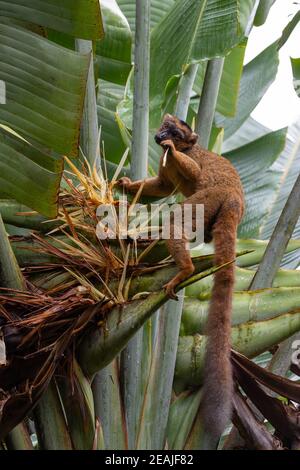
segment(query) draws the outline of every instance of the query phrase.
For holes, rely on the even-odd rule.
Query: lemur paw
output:
[[[131,181],[130,178],[126,177],[124,177],[120,178],[117,182],[117,185],[121,187],[122,188],[126,189],[131,185]]]
[[[166,149],[168,148],[169,149],[173,152],[175,152],[176,151],[174,143],[172,140],[168,139],[169,140],[165,140],[161,142],[161,146]]]
[[[179,300],[177,295],[176,294],[174,290],[175,287],[172,281],[170,281],[170,282],[164,285],[163,287],[165,291],[169,298],[177,301]]]

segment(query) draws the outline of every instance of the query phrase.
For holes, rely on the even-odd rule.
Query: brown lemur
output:
[[[192,130],[188,124],[167,113],[155,137],[156,142],[163,148],[163,152],[157,177],[133,182],[125,176],[119,180],[119,184],[127,191],[136,193],[143,183],[142,195],[163,197],[175,192],[181,192],[186,198],[182,204],[204,204],[204,241],[209,242],[213,239],[215,250],[215,264],[220,265],[234,260],[237,228],[244,211],[244,203],[243,190],[238,173],[228,160],[197,145],[198,136]],[[207,325],[208,337],[204,370],[204,387],[201,407],[204,429],[216,440],[220,437],[231,416],[233,383],[230,356],[231,316],[234,281],[234,264],[230,264],[215,274]],[[166,241],[169,252],[174,259],[179,269],[178,274],[163,287],[171,298],[175,298],[174,288],[194,272],[194,268],[186,238],[174,239],[175,227],[171,228],[171,238]],[[163,157],[168,148],[167,160]]]

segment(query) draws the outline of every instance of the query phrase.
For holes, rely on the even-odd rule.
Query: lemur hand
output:
[[[131,182],[130,178],[126,177],[124,177],[120,178],[117,182],[117,185],[121,187],[121,188],[128,189],[132,182]]]
[[[176,149],[173,141],[169,139],[167,140],[165,140],[161,142],[161,145],[165,150],[168,149],[170,150],[172,154],[177,151],[176,150]]]

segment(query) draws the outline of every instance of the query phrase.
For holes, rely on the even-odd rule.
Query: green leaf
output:
[[[183,449],[198,410],[201,399],[201,391],[199,390],[194,392],[185,392],[178,396],[173,402],[170,407],[169,418],[167,432],[167,448],[176,450]]]
[[[52,380],[34,410],[34,421],[37,433],[39,445],[43,450],[73,450],[71,439],[66,421],[65,414],[57,387],[56,382]]]
[[[254,9],[256,5],[256,0],[250,0],[246,1],[242,0],[238,0],[239,16],[240,23],[242,28],[245,33],[249,33],[249,21],[251,26],[252,15],[254,14]]]
[[[60,47],[44,38],[19,27],[14,27],[0,22],[0,80],[5,81],[7,103],[0,106],[0,123],[5,124],[13,129],[23,136],[36,141],[48,148],[64,154],[77,155],[80,123],[85,92],[86,80],[90,59],[89,55],[82,55]]]
[[[186,288],[185,293],[187,297],[192,298],[197,298],[200,300],[206,300],[210,297],[213,284],[213,277],[208,277],[204,279],[194,283],[190,286]],[[300,284],[300,270],[285,270],[279,269],[274,279],[273,287],[298,287]],[[243,291],[249,289],[255,273],[256,271],[251,269],[247,269],[236,267],[235,272],[235,282],[234,291]]]
[[[240,42],[243,34],[243,28],[240,22],[237,0],[204,0],[196,2],[192,0],[183,0],[175,3],[169,13],[152,32],[151,55],[151,75],[150,86],[151,108],[151,127],[156,127],[160,118],[159,108],[162,98],[161,93],[165,88],[170,77],[181,73],[185,65],[218,56],[224,56],[236,45]]]
[[[252,118],[250,116],[239,129],[230,137],[226,139],[223,143],[223,148],[222,146],[223,153],[229,152],[251,142],[258,139],[263,136],[271,132],[271,130]]]
[[[123,154],[126,149],[122,136],[119,125],[116,119],[117,106],[124,96],[124,86],[102,80],[98,80],[98,86],[99,90],[98,94],[97,103],[99,121],[101,128],[101,138],[104,142],[105,156],[111,162],[119,163]]]
[[[292,312],[286,313],[274,318],[263,321],[245,323],[232,328],[231,340],[233,349],[250,358],[252,358],[268,350],[273,346],[278,344],[295,333],[300,330],[300,310]],[[184,336],[179,339],[175,376],[176,380],[175,385],[175,390],[184,390],[191,387],[198,387],[203,381],[203,367],[206,345],[206,337],[197,334],[193,336]]]
[[[150,23],[152,29],[157,25],[168,12],[175,2],[177,0],[165,0],[162,2],[159,0],[151,0],[151,8]],[[130,25],[132,32],[136,31],[135,30],[135,0],[117,0],[118,4],[125,15]]]
[[[267,90],[276,77],[279,61],[277,47],[277,41],[267,48],[244,67],[243,73],[240,85],[240,89],[236,116],[232,118],[226,118],[220,115],[215,116],[218,127],[224,127],[225,131],[225,140],[236,132],[246,120],[265,94]]]
[[[126,445],[127,437],[125,433],[125,421],[124,408],[122,398],[118,360],[116,359],[105,368],[96,374],[92,386],[95,408],[96,417],[98,418],[102,425],[105,443],[105,450],[111,450],[117,449],[120,450],[126,450]]]
[[[268,216],[260,230],[261,238],[269,238],[272,233],[293,186],[299,173],[300,161],[300,121],[298,121],[288,129],[288,138],[284,149],[276,163],[276,167],[281,172],[280,183],[277,188],[275,196],[272,203],[269,208]],[[285,257],[282,265],[291,268],[296,268],[299,264],[299,251]],[[300,238],[300,221],[298,221],[293,236],[295,238]]]
[[[272,6],[275,2],[275,0],[260,0],[259,5],[257,9],[254,21],[254,25],[256,26],[260,26],[264,24],[266,20],[270,10]]]
[[[300,58],[290,58],[292,67],[293,75],[293,82],[295,91],[298,97],[300,97]]]
[[[300,287],[282,287],[280,288],[272,288],[255,291],[234,292],[233,297],[232,320],[231,319],[232,327],[250,322],[256,322],[271,319],[279,316],[287,312],[291,312],[296,310],[300,310]],[[205,334],[205,327],[207,320],[210,300],[190,299],[186,298],[184,303],[181,330],[181,335]]]
[[[289,38],[292,33],[299,22],[300,20],[300,11],[298,11],[294,16],[292,19],[284,29],[281,37],[279,41],[278,42],[278,49],[280,49],[286,42]]]
[[[237,105],[239,94],[241,75],[242,77],[244,57],[246,48],[246,43],[244,42],[234,48],[225,59],[217,103],[217,111],[223,115],[232,117],[235,116],[237,109]]]
[[[44,232],[46,232],[58,225],[51,225],[45,224],[47,218],[36,213],[30,213],[30,209],[26,206],[11,199],[0,199],[0,212],[5,223],[6,224],[17,227]]]
[[[1,287],[5,287],[11,289],[24,290],[25,284],[21,271],[10,244],[2,218],[0,213],[0,283]]]
[[[237,239],[236,248],[236,252],[241,252],[249,250],[251,252],[240,257],[236,261],[236,265],[242,267],[246,267],[253,266],[259,264],[263,256],[265,251],[268,244],[268,240],[241,239]],[[211,244],[204,244],[202,248],[193,249],[191,252],[192,257],[195,257],[203,255],[208,255],[214,252],[213,245]],[[300,240],[296,240],[292,239],[294,240],[290,240],[286,249],[286,253],[290,253],[300,249]]]
[[[246,204],[246,212],[239,227],[239,237],[244,238],[252,237],[254,238],[259,236],[261,224],[264,219],[268,214],[270,205],[274,199],[275,195],[275,191],[278,185],[280,173],[274,169],[270,169],[271,166],[283,150],[285,144],[286,134],[286,128],[278,131],[272,132],[225,155],[234,165],[237,169],[240,175],[244,189]]]
[[[61,0],[13,0],[0,0],[0,10],[2,16],[24,20],[61,31],[69,34],[75,37],[86,39],[99,39],[103,34],[100,11],[99,0],[89,0],[87,5],[86,0],[64,0],[62,3]]]
[[[37,148],[13,134],[5,130],[0,128],[0,193],[1,197],[9,197],[25,204],[31,208],[50,218],[56,216],[57,212],[57,202],[61,176],[63,169],[63,161],[37,149]]]
[[[97,41],[96,50],[96,63],[98,70],[98,77],[104,80],[119,84],[125,85],[131,68],[131,57],[132,35],[128,22],[124,15],[118,6],[116,0],[101,0],[101,7],[105,31],[105,37],[101,41]]]
[[[95,417],[94,402],[90,382],[84,375],[76,360],[74,360],[73,365],[74,369],[73,382],[67,377],[57,377],[57,381],[61,398],[63,403],[64,409],[68,424],[69,431],[75,450],[91,450],[93,447],[95,436]]]

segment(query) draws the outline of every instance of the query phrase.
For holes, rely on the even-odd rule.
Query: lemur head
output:
[[[192,131],[191,127],[185,122],[167,113],[164,117],[162,124],[155,136],[156,143],[160,145],[164,141],[169,139],[173,141],[176,149],[180,151],[187,150],[197,143],[198,135]]]

